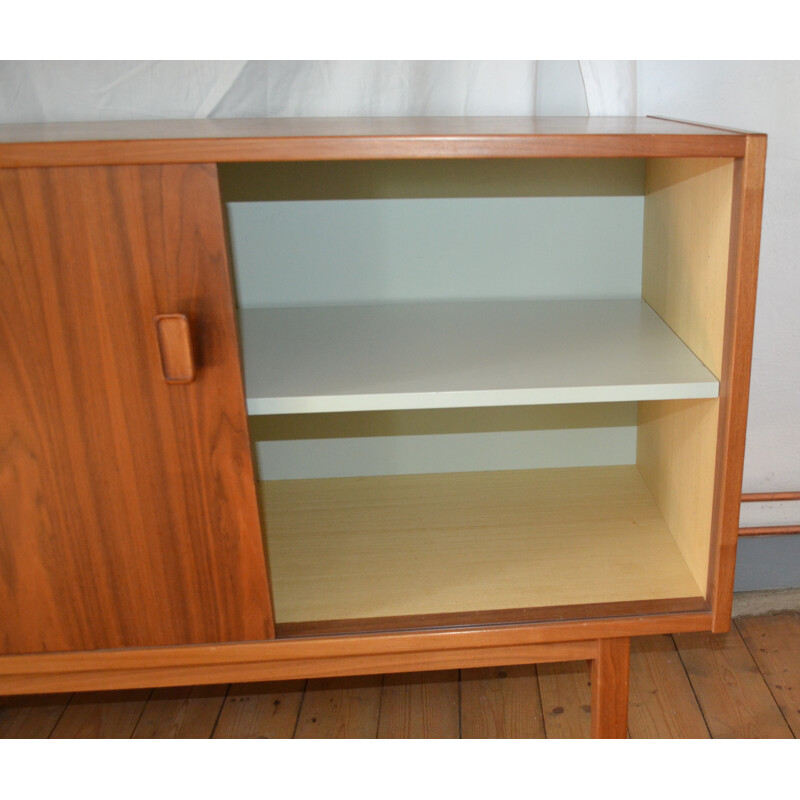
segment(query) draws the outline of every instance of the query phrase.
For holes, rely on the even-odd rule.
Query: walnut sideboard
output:
[[[593,735],[625,737],[630,636],[726,629],[730,622],[741,485],[767,137],[656,118],[379,118],[170,121],[0,126],[0,693],[14,694],[278,679],[591,659]]]

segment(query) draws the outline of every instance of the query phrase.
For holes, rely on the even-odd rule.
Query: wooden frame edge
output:
[[[591,738],[627,738],[630,659],[630,638],[616,638],[598,641],[597,655],[591,665]]]
[[[519,158],[688,157],[742,157],[746,148],[745,137],[734,134],[707,135],[675,134],[661,136],[629,134],[534,134],[346,136],[308,136],[263,138],[115,140],[52,142],[0,143],[0,168],[180,163],[397,159],[481,158]]]
[[[739,527],[739,536],[756,536],[800,534],[800,525],[772,525],[766,526]],[[800,491],[787,491],[783,492],[772,492],[742,493],[741,502],[791,502],[800,500]]]
[[[354,674],[367,674],[593,659],[597,640],[638,635],[710,630],[711,612],[599,620],[581,623],[507,626],[484,629],[315,637],[259,642],[5,656],[0,657],[0,695],[99,690],[340,676]]]
[[[707,596],[712,609],[712,632],[726,632],[730,627],[736,551],[738,538],[752,347],[753,340],[766,156],[766,136],[762,134],[747,134],[745,155],[734,163],[734,186],[722,377],[720,385],[720,417],[717,450],[717,470],[712,521],[712,543]]]
[[[800,525],[793,525],[783,526],[777,525],[775,526],[749,527],[739,528],[738,534],[740,537],[753,536],[788,535],[800,534]]]
[[[741,497],[741,502],[771,502],[794,501],[800,500],[800,491],[789,491],[785,492],[771,492],[749,493],[743,493]]]
[[[656,600],[607,602],[592,604],[503,609],[490,611],[436,613],[405,616],[326,620],[316,622],[276,623],[276,638],[391,632],[440,628],[469,628],[536,623],[548,623],[616,617],[624,617],[704,611],[711,610],[704,598],[697,596]]]
[[[430,652],[423,658],[414,653],[376,654],[370,657],[341,656],[256,662],[244,661],[191,667],[187,666],[108,670],[78,670],[51,675],[45,674],[0,676],[0,693],[18,694],[72,691],[90,691],[183,685],[273,681],[401,672],[495,666],[510,664],[541,663],[595,658],[595,640],[578,642],[522,644],[474,649],[456,649],[443,652]]]

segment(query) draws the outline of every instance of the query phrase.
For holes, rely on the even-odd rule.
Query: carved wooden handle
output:
[[[162,314],[154,317],[164,380],[168,383],[183,384],[193,382],[195,375],[195,367],[192,349],[190,328],[188,318],[183,314]]]

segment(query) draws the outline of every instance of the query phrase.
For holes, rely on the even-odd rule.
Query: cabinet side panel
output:
[[[723,377],[723,351],[726,323],[734,163],[732,159],[648,159],[646,170],[642,288],[643,299],[650,305],[719,380]],[[713,518],[718,427],[721,407],[718,400],[669,402],[640,403],[637,464],[700,587],[707,587]]]
[[[704,589],[707,584],[714,490],[716,447],[719,411],[719,399],[658,401],[640,402],[639,407],[639,424],[637,442],[637,465],[644,481],[650,490],[698,586]]]
[[[0,404],[0,652],[14,653],[200,643],[259,639],[271,634],[265,565],[259,542],[258,517],[215,170],[213,166],[175,166],[0,170]],[[198,376],[190,384],[170,386],[163,377],[153,316],[166,313],[187,315]]]
[[[717,455],[718,471],[714,521],[715,536],[709,580],[709,592],[713,613],[712,629],[716,632],[728,630],[730,623],[739,521],[756,297],[766,157],[766,136],[748,134],[745,156],[735,162],[728,296],[723,372],[720,390],[721,411]]]
[[[730,240],[733,164],[732,159],[650,159],[647,163],[645,198],[642,297],[693,351],[717,378],[721,378],[725,307]]]

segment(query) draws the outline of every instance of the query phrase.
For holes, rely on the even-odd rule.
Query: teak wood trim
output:
[[[484,666],[593,658],[591,640],[653,634],[709,630],[711,619],[710,611],[681,614],[477,629],[316,637],[230,644],[109,650],[8,656],[0,657],[0,694],[41,693],[272,680]]]
[[[549,622],[594,619],[606,617],[708,611],[708,607],[702,596],[659,600],[629,601],[534,608],[506,609],[491,611],[448,613],[287,623],[276,623],[276,634],[278,638],[327,635],[349,633],[391,631],[453,627],[469,627],[537,622],[545,621]]]
[[[772,492],[750,493],[743,493],[741,497],[741,502],[767,502],[790,501],[796,501],[800,500],[800,491],[788,491],[786,492]]]
[[[775,525],[767,526],[739,527],[739,536],[791,535],[800,533],[800,525]],[[741,502],[790,502],[800,500],[800,491],[788,491],[784,492],[743,493],[741,497]]]
[[[183,140],[177,148],[174,141],[96,142],[75,142],[58,146],[41,143],[29,143],[24,149],[10,153],[0,145],[0,166],[9,167],[31,166],[71,166],[92,165],[226,162],[443,158],[520,158],[675,157],[736,157],[742,154],[741,141],[732,137],[675,137],[668,141],[644,137],[598,135],[574,137],[539,135],[534,142],[526,136],[438,138],[430,137],[338,138],[328,137],[273,139]]]
[[[591,729],[593,738],[627,738],[627,728],[630,655],[630,638],[625,638],[599,640],[597,656],[592,662],[591,671]]]
[[[112,673],[91,672],[73,673],[66,670],[58,676],[24,676],[24,693],[52,691],[51,685],[70,686],[72,691],[88,691],[109,688],[131,688],[155,686],[275,681],[371,674],[500,666],[509,664],[540,663],[592,659],[595,651],[593,641],[557,644],[543,643],[443,651],[426,653],[377,654],[367,659],[346,656],[258,662],[231,665],[207,665],[201,673],[191,667],[173,667],[162,670],[144,669],[135,671],[119,670]],[[7,689],[6,680],[0,677],[0,692]]]
[[[0,167],[276,161],[445,158],[596,157],[743,156],[746,136],[722,130],[710,133],[707,127],[652,118],[457,118],[431,118],[199,120],[75,123],[0,126]]]
[[[739,536],[756,536],[800,534],[800,525],[777,526],[747,527],[739,528]]]
[[[734,162],[734,183],[730,253],[720,399],[720,425],[717,448],[717,473],[713,507],[711,555],[707,596],[713,610],[713,632],[723,632],[729,629],[732,603],[736,548],[738,539],[744,452],[747,418],[751,359],[754,325],[766,153],[766,135],[754,134],[745,136],[746,150],[744,157]]]

